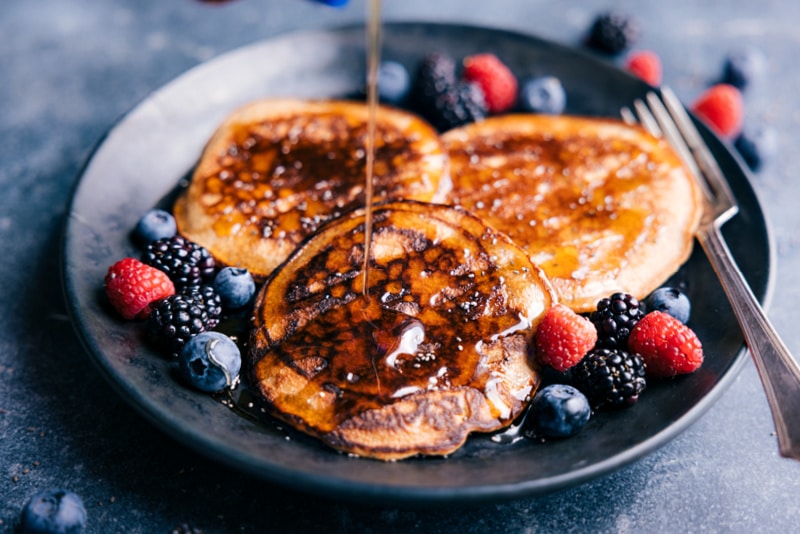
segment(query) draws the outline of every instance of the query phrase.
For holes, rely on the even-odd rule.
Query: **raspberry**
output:
[[[469,81],[478,84],[483,92],[488,109],[490,113],[501,113],[507,111],[513,107],[516,101],[518,89],[517,79],[508,67],[493,54],[487,53],[466,57],[463,62],[463,78]]]
[[[640,24],[638,20],[621,13],[607,12],[597,16],[590,30],[586,43],[590,48],[613,55],[619,54],[632,46],[638,39],[640,32]]]
[[[572,375],[574,386],[585,394],[594,408],[618,408],[632,405],[636,403],[640,395],[646,388],[646,366],[642,356],[617,349],[594,348],[572,370]]]
[[[703,361],[703,352],[701,343],[693,330],[665,312],[654,311],[647,314],[633,329],[628,340],[629,350],[641,355],[647,366],[647,375],[654,377],[669,377],[681,374],[688,374],[699,368]]]
[[[633,74],[652,86],[657,86],[661,85],[662,79],[662,65],[660,57],[656,53],[646,50],[631,53],[628,57],[626,63],[626,69]]]
[[[726,84],[717,84],[706,90],[693,104],[692,111],[719,135],[727,139],[732,139],[741,133],[744,119],[744,103],[741,93],[736,87]]]
[[[174,285],[167,275],[161,271],[145,264],[134,258],[126,258],[117,262],[109,268],[104,281],[105,292],[112,305],[122,317],[129,320],[135,318],[142,319],[147,317],[155,303],[175,293]]]
[[[597,329],[598,337],[597,347],[627,349],[627,339],[631,330],[644,314],[637,299],[628,293],[615,293],[609,297],[602,299],[598,302],[596,311],[591,313],[590,319]]]
[[[594,326],[588,319],[579,315],[563,304],[556,304],[549,309],[542,319],[538,327],[535,339],[536,355],[541,363],[551,366],[559,372],[563,372],[577,364],[588,351],[592,349],[597,340],[597,332]]]
[[[215,260],[207,249],[181,236],[175,236],[151,242],[147,247],[143,255],[142,261],[147,264],[165,272],[177,287],[183,287],[191,285],[198,285],[204,282],[212,282],[215,270]]]

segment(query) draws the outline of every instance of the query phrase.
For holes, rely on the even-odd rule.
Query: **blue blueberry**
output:
[[[251,274],[246,268],[226,267],[219,271],[214,280],[213,284],[214,288],[220,297],[224,307],[234,310],[243,308],[251,302],[254,296],[256,288],[255,282]]]
[[[590,419],[591,409],[587,397],[577,389],[569,385],[561,384],[551,384],[541,389],[534,397],[528,422],[536,436],[560,438],[569,437],[578,433]]]
[[[81,498],[74,493],[61,489],[47,489],[34,494],[26,504],[22,512],[19,528],[20,534],[77,534],[85,528],[87,520],[87,513]]]
[[[378,74],[378,95],[380,101],[389,104],[398,105],[404,101],[410,90],[410,75],[405,66],[397,62],[391,61],[384,61],[379,65]]]
[[[523,110],[536,113],[553,114],[555,115],[563,113],[566,106],[566,93],[559,79],[552,76],[544,76],[526,80],[522,85],[520,92],[520,102]]]
[[[688,296],[677,288],[669,287],[661,287],[652,292],[645,301],[645,307],[647,311],[660,311],[665,312],[677,319],[682,323],[686,324],[689,319],[691,311],[691,304]]]
[[[757,172],[762,168],[763,164],[777,152],[778,140],[774,130],[766,127],[751,127],[745,124],[745,128],[735,141],[734,145],[740,155],[750,169]]]
[[[743,91],[749,85],[762,77],[766,66],[766,61],[764,55],[759,49],[752,47],[747,47],[731,52],[725,59],[721,81],[734,86]]]
[[[177,231],[176,221],[172,215],[166,211],[159,209],[152,209],[146,213],[138,222],[134,231],[134,236],[137,242],[144,246],[159,239],[170,238],[176,235]]]
[[[349,0],[313,0],[315,1],[322,4],[328,5],[334,7],[341,7],[346,6]]]
[[[198,334],[190,339],[181,350],[178,360],[178,367],[180,375],[186,382],[202,391],[209,392],[217,392],[233,385],[238,377],[241,367],[241,356],[238,346],[230,337],[218,332],[209,331]]]

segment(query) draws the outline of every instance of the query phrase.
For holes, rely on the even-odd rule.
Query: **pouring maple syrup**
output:
[[[374,192],[374,170],[376,139],[376,133],[378,98],[378,75],[381,47],[381,0],[370,0],[368,7],[369,13],[367,23],[367,91],[368,121],[365,148],[366,153],[365,200],[365,231],[363,275],[363,294],[368,304],[369,301],[369,268],[372,237],[372,212]]]

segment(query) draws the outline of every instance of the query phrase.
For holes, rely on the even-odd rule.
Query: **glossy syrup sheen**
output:
[[[229,216],[219,218],[215,229],[219,235],[226,235],[246,225],[255,225],[264,237],[276,236],[281,231],[285,237],[313,232],[323,223],[343,212],[364,205],[365,145],[367,126],[361,121],[336,114],[298,115],[279,122],[266,123],[257,127],[250,125],[239,127],[233,134],[233,142],[219,160],[220,172],[204,182],[204,194],[211,214]],[[378,140],[375,146],[375,170],[379,196],[392,198],[409,185],[401,180],[393,180],[413,156],[406,138],[399,131],[384,126],[378,129]]]
[[[613,273],[613,264],[626,261],[624,251],[630,241],[646,238],[649,207],[646,203],[635,205],[624,203],[627,194],[652,183],[652,162],[648,157],[640,158],[641,148],[622,139],[605,139],[576,135],[571,138],[554,139],[545,135],[503,138],[483,142],[479,139],[460,150],[451,152],[451,158],[468,161],[469,171],[466,176],[456,177],[459,187],[454,202],[478,213],[490,224],[503,229],[513,240],[539,257],[541,265],[553,276],[571,276],[582,268],[591,268],[594,256],[605,263],[596,267]],[[503,158],[502,173],[494,168],[492,159],[499,155]],[[571,175],[584,177],[574,180]]]
[[[271,334],[268,347],[256,338],[257,377],[280,387],[278,376],[282,367],[303,377],[289,399],[278,396],[276,402],[300,414],[306,424],[325,432],[333,429],[341,422],[419,392],[473,388],[491,398],[496,380],[504,374],[501,354],[523,365],[526,375],[518,385],[509,385],[521,405],[535,381],[527,360],[527,345],[534,323],[549,304],[551,295],[523,252],[515,247],[500,266],[488,243],[497,244],[499,237],[488,229],[476,236],[468,230],[420,215],[408,216],[378,212],[375,221],[369,300],[362,293],[363,219],[339,229],[327,228],[319,248],[312,238],[310,254],[294,256],[262,296],[256,322]],[[500,402],[493,416],[498,421],[510,416]],[[420,210],[451,210],[443,206],[421,206]],[[504,345],[517,335],[515,343]]]

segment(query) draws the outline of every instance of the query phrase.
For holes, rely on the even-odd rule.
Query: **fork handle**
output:
[[[780,455],[800,460],[800,368],[766,316],[734,260],[717,224],[707,224],[698,231],[697,237],[719,279],[737,318],[765,391],[776,429]]]

